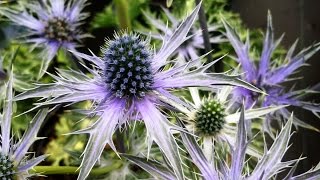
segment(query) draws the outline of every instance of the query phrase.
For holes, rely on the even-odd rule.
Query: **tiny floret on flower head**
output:
[[[196,113],[195,117],[196,131],[201,134],[207,136],[213,136],[220,132],[220,131],[223,127],[225,123],[225,118],[226,114],[225,113],[225,109],[221,103],[215,100],[211,99],[209,99],[203,103]]]
[[[144,97],[147,92],[151,90],[151,85],[153,84],[154,80],[151,67],[151,53],[145,42],[139,39],[139,36],[130,34],[124,34],[120,36],[116,35],[114,40],[109,41],[106,46],[103,53],[104,53],[105,68],[104,72],[105,76],[105,81],[108,87],[112,87],[111,88],[113,95],[119,98],[140,98]]]
[[[8,156],[3,154],[0,151],[0,177],[1,179],[12,180],[14,179],[14,176],[15,172],[13,163],[9,158]]]

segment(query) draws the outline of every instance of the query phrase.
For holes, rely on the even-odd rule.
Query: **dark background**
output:
[[[265,29],[267,21],[267,13],[268,9],[271,11],[273,19],[273,25],[275,33],[275,38],[280,37],[282,33],[286,33],[282,43],[288,49],[298,37],[299,41],[296,52],[304,47],[306,47],[320,41],[320,23],[319,14],[320,0],[231,0],[231,10],[240,14],[242,20],[248,28],[258,28]],[[320,137],[320,133],[300,128],[293,136],[291,143],[292,145],[287,154],[287,159],[298,158],[301,154],[307,158],[301,162],[297,169],[297,173],[308,171],[312,167],[316,165],[320,160],[319,152],[320,150],[320,145],[319,141]],[[305,79],[297,81],[296,87],[299,88],[311,87],[320,82],[320,52],[317,52],[308,62],[310,66],[304,67],[296,76],[301,76]],[[319,119],[313,115],[301,110],[295,110],[296,115],[301,119],[314,125],[319,129],[320,125],[320,119]],[[318,95],[313,97],[309,97],[308,100],[320,99]]]

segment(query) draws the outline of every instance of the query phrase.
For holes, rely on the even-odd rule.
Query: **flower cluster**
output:
[[[295,117],[286,106],[298,106],[318,114],[320,106],[300,99],[310,91],[286,89],[283,83],[288,81],[290,76],[320,49],[320,43],[310,47],[293,56],[296,43],[288,50],[285,61],[276,62],[272,61],[274,52],[283,37],[274,42],[271,16],[269,12],[267,30],[259,63],[254,62],[250,55],[250,47],[249,38],[244,44],[234,29],[223,19],[223,25],[208,26],[211,37],[202,36],[202,30],[197,30],[195,23],[199,14],[204,14],[201,1],[182,21],[177,20],[168,9],[163,9],[170,22],[170,27],[147,13],[142,13],[161,34],[146,33],[140,34],[131,30],[129,15],[133,10],[122,0],[113,2],[115,6],[106,8],[103,16],[115,10],[119,14],[124,14],[116,20],[120,26],[129,29],[116,31],[112,38],[108,37],[100,48],[99,56],[94,50],[88,54],[77,48],[81,40],[89,35],[79,30],[80,26],[89,15],[81,11],[90,2],[86,0],[40,0],[36,1],[1,2],[0,14],[12,22],[11,26],[18,28],[24,27],[19,38],[11,37],[17,41],[31,45],[31,50],[39,47],[42,53],[36,54],[43,58],[38,81],[29,88],[14,88],[22,82],[15,73],[19,74],[17,59],[19,49],[14,52],[10,60],[0,60],[0,134],[0,180],[26,179],[36,175],[63,174],[76,174],[79,180],[90,178],[135,179],[153,177],[160,179],[206,179],[210,180],[229,179],[273,179],[281,172],[288,170],[286,179],[319,179],[320,165],[301,175],[292,175],[302,157],[286,161],[284,157],[288,149],[293,124],[316,130],[318,130]],[[204,41],[214,43],[229,43],[234,47],[238,68],[222,73],[213,73],[212,68],[226,56],[210,62],[204,61],[209,52],[202,56]],[[273,133],[275,129],[270,124],[271,119],[286,121],[277,135]],[[220,35],[212,33],[225,26],[228,42]],[[47,67],[56,55],[57,63],[64,64],[53,69]],[[49,138],[38,147],[33,142],[40,140],[38,133]],[[76,57],[76,67],[70,68],[71,64],[66,59]],[[152,45],[152,37],[161,40],[161,46]],[[39,165],[48,155],[52,155],[43,167]],[[266,129],[274,139],[266,141]],[[58,53],[60,48],[72,56]],[[31,121],[28,115],[37,111]],[[71,136],[59,136],[66,131]],[[28,74],[28,70],[21,72],[22,76]],[[201,22],[205,21],[200,15]]]

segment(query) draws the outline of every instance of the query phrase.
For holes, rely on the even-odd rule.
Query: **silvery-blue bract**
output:
[[[204,49],[204,42],[202,34],[202,30],[194,26],[192,26],[189,33],[188,33],[186,41],[178,48],[176,50],[173,54],[178,56],[178,63],[182,64],[189,60],[190,59],[197,59],[199,56],[198,50],[200,49]],[[153,18],[151,14],[145,13],[144,14],[149,22],[150,22],[151,26],[154,27],[160,31],[161,32],[155,33],[151,33],[151,37],[155,39],[162,40],[162,39],[164,35],[171,36],[174,32],[176,28],[180,25],[181,21],[180,21],[171,13],[170,13],[168,9],[162,8],[171,24],[171,25],[172,26],[168,27],[167,23],[157,19]],[[218,36],[214,36],[210,37],[210,43],[215,44],[226,42],[226,39],[221,36],[223,35],[216,35]],[[219,25],[211,25],[207,28],[210,33],[217,32],[220,27]],[[201,62],[199,62],[199,65],[201,65]]]

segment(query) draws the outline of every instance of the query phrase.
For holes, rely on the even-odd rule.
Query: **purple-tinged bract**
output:
[[[200,49],[204,49],[204,42],[202,34],[202,29],[197,28],[194,24],[187,35],[187,39],[180,47],[176,49],[173,55],[177,55],[179,59],[177,63],[180,65],[191,59],[196,59],[200,56],[198,52]],[[145,12],[144,14],[147,19],[152,27],[154,27],[160,31],[157,33],[152,33],[151,36],[155,39],[162,40],[163,36],[169,36],[173,34],[175,30],[182,22],[177,18],[171,13],[170,13],[168,9],[162,8],[167,17],[169,21],[171,26],[168,26],[166,22],[156,19],[150,14]],[[218,44],[227,41],[221,34],[216,36],[210,36],[210,43],[214,44]],[[220,25],[210,25],[207,30],[211,33],[215,33],[219,31]],[[199,67],[201,64],[199,61]],[[144,34],[149,34],[148,32]]]
[[[31,173],[30,170],[35,166],[45,159],[48,155],[44,155],[37,157],[30,158],[28,151],[31,145],[38,139],[37,134],[49,110],[46,108],[38,112],[34,117],[30,123],[30,125],[23,135],[21,139],[16,143],[13,141],[16,140],[12,136],[11,130],[11,126],[13,110],[13,94],[12,90],[13,78],[13,73],[11,72],[9,80],[6,84],[5,101],[2,114],[0,113],[1,128],[0,131],[1,136],[0,137],[1,142],[0,149],[0,179],[6,180],[21,179],[26,179],[37,174]]]

